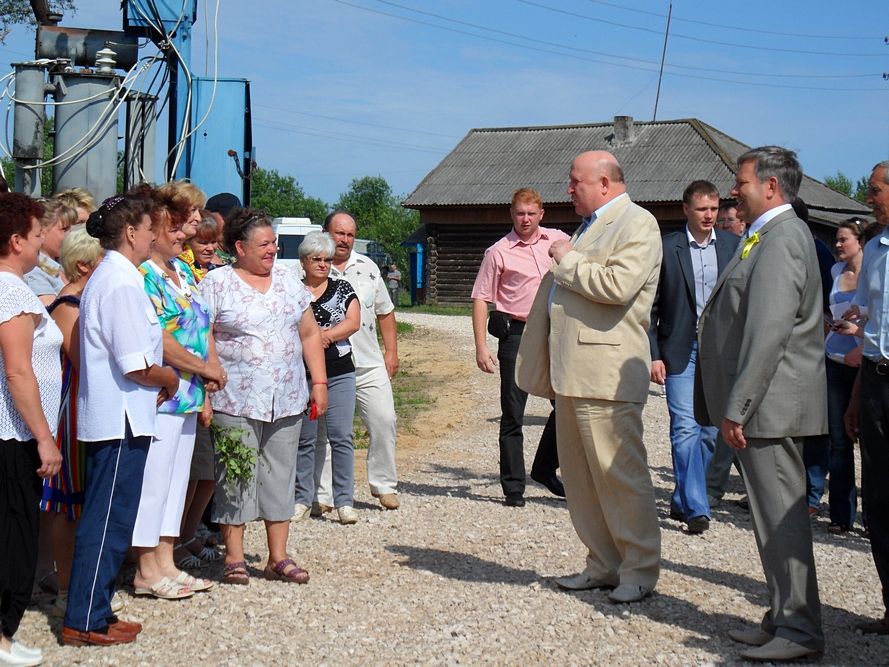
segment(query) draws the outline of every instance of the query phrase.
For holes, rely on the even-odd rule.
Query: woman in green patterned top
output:
[[[156,233],[155,245],[150,259],[140,266],[148,295],[163,329],[164,364],[173,368],[179,376],[179,389],[173,397],[160,405],[155,432],[146,463],[142,492],[132,542],[138,557],[138,567],[134,582],[135,593],[164,598],[181,598],[212,587],[213,582],[193,577],[177,568],[173,556],[174,543],[178,536],[185,499],[198,415],[208,422],[210,414],[205,411],[205,393],[224,384],[226,377],[219,364],[211,334],[209,308],[199,294],[191,270],[176,256],[182,252],[184,218],[159,201],[151,214]]]

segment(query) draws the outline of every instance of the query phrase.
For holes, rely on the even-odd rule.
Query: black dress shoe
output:
[[[701,534],[709,528],[709,520],[707,516],[700,516],[694,517],[688,521],[687,525],[689,534]]]
[[[513,507],[525,507],[525,502],[523,494],[517,493],[506,495],[504,502],[506,506]]]
[[[566,494],[565,493],[564,485],[554,472],[546,474],[535,473],[533,470],[530,475],[531,479],[536,482],[547,488],[553,495],[564,498]]]
[[[669,513],[669,518],[672,520],[684,522],[685,518],[684,514],[677,508],[671,506]]]

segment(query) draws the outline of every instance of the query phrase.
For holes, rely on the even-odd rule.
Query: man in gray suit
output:
[[[739,157],[733,196],[737,199],[740,215],[749,225],[745,240],[717,282],[699,319],[699,373],[696,384],[695,409],[699,423],[718,425],[727,444],[737,451],[748,493],[754,531],[770,596],[770,608],[757,629],[730,631],[730,638],[755,647],[740,653],[746,660],[783,661],[821,654],[824,644],[810,525],[806,509],[806,481],[801,449],[804,437],[826,433],[826,388],[823,348],[821,279],[812,234],[791,208],[803,174],[794,153],[780,147],[768,146],[751,150]]]

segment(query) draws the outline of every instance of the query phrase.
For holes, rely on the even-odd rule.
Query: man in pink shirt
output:
[[[516,357],[527,317],[542,278],[553,264],[548,250],[554,241],[569,239],[568,235],[559,230],[540,227],[544,212],[540,196],[534,189],[522,188],[513,194],[510,212],[514,229],[487,249],[472,291],[473,308],[472,315],[477,365],[483,372],[492,373],[499,364],[501,415],[499,439],[500,457],[500,479],[506,506],[524,507],[525,474],[522,427],[527,394],[516,386],[515,376]],[[556,473],[558,466],[554,412],[550,413],[531,470],[531,478],[544,486],[557,496],[564,497],[564,488]],[[499,342],[496,360],[488,348],[486,334],[489,303],[494,306],[487,329]]]

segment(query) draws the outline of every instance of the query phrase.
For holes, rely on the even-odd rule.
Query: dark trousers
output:
[[[502,490],[505,495],[524,493],[526,480],[523,450],[523,435],[522,430],[524,414],[528,395],[517,386],[515,380],[516,360],[524,323],[517,320],[512,320],[510,334],[499,342],[498,355],[500,374],[500,392],[501,414],[499,437],[500,461],[500,478]],[[556,444],[555,411],[551,411],[540,440],[532,466],[532,474],[547,476],[554,474],[559,465]]]
[[[3,635],[10,638],[15,634],[29,602],[36,570],[39,527],[39,514],[38,505],[41,493],[41,481],[36,472],[41,465],[35,441],[1,440],[0,445],[0,629]]]
[[[87,443],[86,484],[85,503],[76,534],[75,547],[64,626],[83,631],[105,630],[111,615],[111,599],[114,593],[117,575],[131,542],[141,493],[145,462],[151,440],[150,436],[134,437],[127,423],[125,439]]]
[[[880,375],[877,371],[877,365],[865,358],[862,363],[860,379],[860,428],[859,435],[862,459],[862,474],[867,477],[868,483],[863,484],[863,509],[870,539],[874,561],[881,582],[884,607],[889,614],[889,483],[889,386],[889,375]]]

